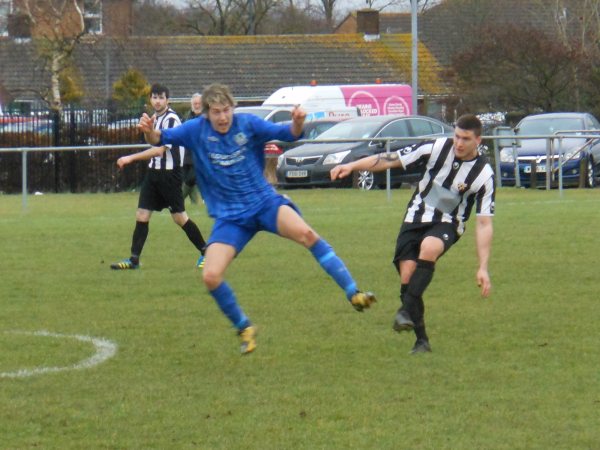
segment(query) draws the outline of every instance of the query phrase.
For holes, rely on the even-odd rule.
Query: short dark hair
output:
[[[479,118],[472,114],[465,114],[460,116],[456,122],[455,127],[459,128],[463,130],[473,131],[476,137],[481,136],[482,130],[482,124]]]
[[[169,90],[166,86],[159,83],[156,83],[151,86],[150,95],[156,94],[158,95],[164,93],[167,99],[168,97],[169,99]]]

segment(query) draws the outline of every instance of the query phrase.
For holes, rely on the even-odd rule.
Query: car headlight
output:
[[[277,161],[276,168],[278,169],[283,165],[284,159],[284,154],[282,154],[278,156]]]
[[[576,148],[574,149],[570,149],[563,153],[563,160],[569,160],[569,159],[573,160],[577,160],[581,158],[582,156],[582,152],[580,152],[576,153]]]
[[[514,162],[514,158],[513,151],[514,150],[507,148],[500,150],[500,158],[501,162],[512,163]]]
[[[341,163],[344,158],[350,153],[350,149],[345,151],[330,154],[326,156],[323,162],[323,165],[333,165]]]

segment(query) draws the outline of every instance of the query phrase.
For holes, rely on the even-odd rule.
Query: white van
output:
[[[353,110],[358,109],[361,116],[394,115],[410,115],[412,106],[412,89],[410,85],[402,84],[367,84],[363,85],[333,85],[311,86],[300,86],[284,87],[277,90],[263,102],[262,108],[292,107],[296,105],[302,106],[308,113],[317,112]]]
[[[235,108],[235,113],[245,113],[252,114],[264,119],[272,122],[277,123],[283,122],[291,120],[291,115],[292,107],[283,107],[273,106],[269,107],[257,106],[239,106]]]
[[[291,121],[291,115],[294,105],[263,105],[261,106],[243,106],[234,108],[236,113],[244,113],[253,114],[264,119],[276,123]],[[355,107],[343,107],[334,109],[320,109],[314,110],[311,108],[305,108],[307,112],[306,122],[320,119],[332,119],[343,120],[360,116],[360,110]]]

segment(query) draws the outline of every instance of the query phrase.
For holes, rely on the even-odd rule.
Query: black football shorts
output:
[[[434,236],[442,240],[444,244],[444,254],[459,238],[454,225],[450,223],[423,223],[416,224],[404,222],[398,235],[396,243],[395,253],[393,261],[394,266],[398,269],[400,260],[417,260],[419,255],[421,242],[428,236]]]
[[[180,170],[158,170],[148,169],[146,175],[142,184],[138,204],[138,208],[145,209],[152,211],[160,211],[167,207],[171,214],[185,212],[185,207],[181,189],[182,185],[182,176]]]

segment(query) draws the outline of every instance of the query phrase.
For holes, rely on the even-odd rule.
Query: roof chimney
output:
[[[365,39],[369,40],[378,39],[379,37],[379,12],[374,9],[363,9],[357,11],[357,33],[365,33]]]
[[[28,16],[24,14],[20,14],[8,14],[8,20],[7,27],[9,36],[16,38],[31,38],[31,22]]]
[[[102,0],[102,30],[105,35],[115,37],[128,37],[132,35],[133,27],[133,0]]]

